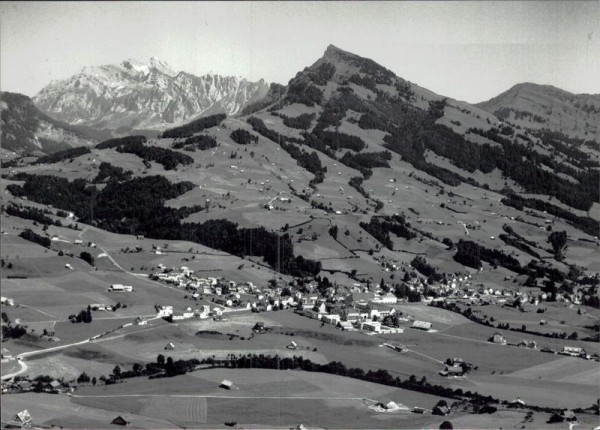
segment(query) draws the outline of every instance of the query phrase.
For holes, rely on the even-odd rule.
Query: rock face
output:
[[[198,76],[183,72],[176,73],[165,63],[153,57],[146,63],[127,59],[119,65],[108,65],[84,68],[81,72],[65,80],[52,82],[41,90],[33,99],[38,108],[52,117],[69,123],[125,132],[131,129],[144,129],[157,130],[180,124],[200,116],[218,113],[237,114],[247,105],[265,97],[270,87],[265,81],[252,82],[235,77],[210,74]]]
[[[73,147],[96,144],[99,139],[91,136],[79,129],[63,122],[52,119],[38,110],[29,97],[17,93],[1,92],[0,97],[0,141],[3,148],[21,154],[31,154],[35,153],[48,154]]]
[[[486,111],[494,114],[502,120],[508,120],[525,128],[538,129],[549,129],[553,131],[559,131],[571,137],[596,140],[600,138],[600,94],[574,94],[552,86],[529,83],[523,83],[514,86],[505,92],[487,101],[475,105]]]

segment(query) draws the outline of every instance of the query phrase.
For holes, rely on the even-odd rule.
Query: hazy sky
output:
[[[156,56],[174,68],[196,74],[211,72],[285,84],[300,70],[316,61],[331,43],[345,50],[373,59],[402,77],[441,94],[471,102],[478,102],[496,95],[517,83],[525,81],[552,85],[577,93],[600,93],[600,1],[580,2],[255,2],[233,3],[205,2],[0,2],[0,89],[33,95],[51,80],[69,77],[88,65],[117,64],[128,58],[143,60]]]

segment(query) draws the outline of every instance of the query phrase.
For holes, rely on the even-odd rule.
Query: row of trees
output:
[[[186,139],[175,142],[172,146],[174,149],[191,148],[202,150],[205,150],[217,147],[217,142],[215,138],[209,135],[203,134],[187,137]]]
[[[25,229],[18,235],[22,238],[40,245],[47,248],[50,248],[51,242],[50,238],[40,235],[36,233],[30,229]]]
[[[146,161],[154,161],[162,165],[167,170],[173,170],[180,164],[185,165],[192,164],[194,160],[189,155],[163,148],[152,146],[146,146],[140,143],[130,143],[118,147],[116,151],[123,153],[129,153],[134,154]]]
[[[38,208],[22,206],[20,207],[13,203],[8,205],[5,209],[5,212],[9,215],[18,217],[24,219],[32,220],[41,224],[46,225],[51,225],[62,226],[61,222],[58,220],[55,221],[47,215],[51,211],[47,210],[43,210]]]
[[[181,126],[165,130],[162,134],[162,138],[184,138],[189,137],[206,129],[217,126],[226,118],[227,114],[217,114],[215,115],[209,116],[201,118]]]
[[[83,155],[91,153],[91,150],[87,147],[81,146],[83,147],[77,147],[61,151],[48,155],[40,157],[36,160],[35,164],[49,164],[59,162],[64,160],[73,159]]]
[[[533,209],[547,213],[547,214],[559,217],[567,221],[576,228],[590,235],[595,236],[600,235],[600,224],[595,220],[589,216],[579,216],[561,207],[552,204],[547,201],[534,198],[526,198],[511,192],[504,197],[501,202],[506,205],[514,208],[520,210],[527,208]]]

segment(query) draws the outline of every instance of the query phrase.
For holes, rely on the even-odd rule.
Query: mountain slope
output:
[[[61,81],[53,82],[41,90],[34,98],[34,102],[39,109],[55,118],[73,124],[124,131],[134,129],[162,129],[188,121],[200,116],[218,113],[236,114],[246,105],[262,98],[268,93],[269,85],[263,81],[251,82],[244,79],[210,74],[198,77],[184,72],[175,73],[167,64],[153,57],[146,64],[129,59],[118,65],[107,65],[96,67],[86,67],[80,73]]]
[[[19,153],[29,154],[36,153],[48,154],[73,147],[95,144],[97,140],[86,133],[63,122],[55,120],[44,114],[37,109],[29,97],[17,93],[1,92],[0,97],[0,141],[2,148]]]
[[[600,94],[574,94],[552,86],[529,83],[523,83],[514,86],[505,92],[487,101],[475,105],[482,109],[495,115],[503,120],[507,120],[522,127],[534,129],[548,129],[554,131],[559,131],[569,136],[582,139],[600,140]]]

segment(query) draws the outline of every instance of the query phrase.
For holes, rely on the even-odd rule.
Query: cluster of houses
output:
[[[565,355],[590,360],[600,361],[600,357],[597,353],[591,354],[587,353],[585,349],[581,347],[568,346],[564,346],[562,351],[556,351],[547,347],[542,348],[541,352]],[[537,350],[538,346],[537,341],[524,339],[516,344],[511,344],[514,346],[535,350]],[[495,343],[501,345],[507,345],[508,343],[506,338],[500,333],[498,332],[488,339],[489,342]]]
[[[36,391],[51,393],[64,393],[71,392],[74,390],[67,384],[55,379],[37,381],[22,377],[14,379],[17,381],[10,381],[2,382],[2,394],[17,393]]]
[[[392,294],[386,294],[378,295],[372,292],[364,293],[350,293],[343,299],[332,303],[321,299],[316,295],[298,296],[298,303],[295,312],[309,318],[317,319],[326,324],[331,324],[345,330],[361,330],[366,332],[383,334],[392,333],[403,333],[404,329],[398,326],[400,322],[408,323],[410,319],[399,315],[394,306],[398,301],[397,297]],[[431,322],[414,321],[412,327],[427,330],[431,330]],[[396,323],[391,325],[383,324],[391,316]]]

